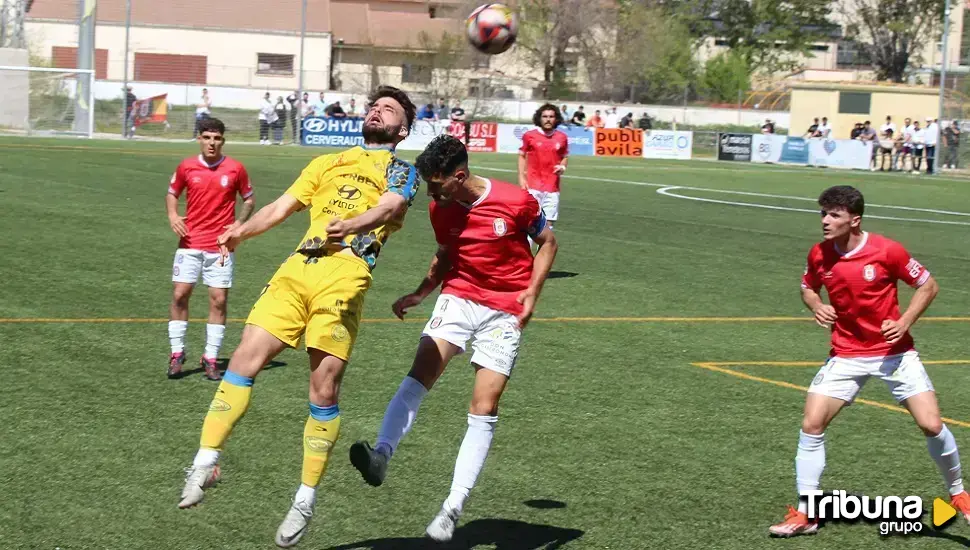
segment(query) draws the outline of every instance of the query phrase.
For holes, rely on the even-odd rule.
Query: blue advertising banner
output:
[[[595,132],[578,126],[564,126],[559,126],[558,130],[563,132],[567,135],[570,155],[585,156],[590,156],[594,155],[594,140]]]
[[[363,145],[364,141],[361,132],[363,119],[345,119],[312,117],[303,120],[302,145],[334,147],[348,147]]]
[[[787,163],[808,164],[809,158],[809,148],[808,143],[804,138],[798,137],[788,137],[783,146],[780,158],[780,162]]]

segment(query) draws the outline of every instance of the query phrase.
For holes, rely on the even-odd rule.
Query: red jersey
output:
[[[521,152],[527,154],[527,181],[530,188],[538,191],[549,192],[560,192],[560,175],[554,172],[554,168],[561,163],[568,155],[568,139],[564,132],[555,130],[548,136],[539,129],[532,129],[525,133],[522,138]]]
[[[213,166],[209,166],[200,155],[182,160],[172,177],[168,192],[177,197],[186,189],[186,200],[185,223],[189,234],[180,240],[179,247],[206,251],[218,251],[217,237],[225,231],[225,226],[233,223],[235,219],[235,196],[237,192],[244,200],[252,196],[253,191],[248,174],[242,164],[226,155]]]
[[[897,280],[901,280],[913,287],[920,287],[930,278],[930,273],[906,251],[902,245],[881,235],[864,232],[862,241],[854,250],[842,253],[832,241],[824,241],[814,246],[809,253],[802,286],[818,292],[823,285],[838,316],[832,330],[831,355],[843,357],[877,357],[899,354],[913,349],[914,342],[909,332],[893,345],[888,344],[880,331],[884,320],[898,320],[901,315],[898,302]]]
[[[537,201],[526,191],[515,185],[494,180],[486,180],[488,184],[484,193],[475,203],[468,205],[456,202],[440,205],[432,201],[429,208],[431,221],[438,244],[448,247],[451,268],[444,278],[441,292],[472,301],[490,308],[516,315],[522,312],[522,305],[517,302],[518,295],[529,286],[532,278],[533,258],[527,236],[536,236],[544,229],[546,221]]]

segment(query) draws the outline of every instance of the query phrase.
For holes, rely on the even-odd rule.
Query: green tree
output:
[[[879,79],[904,83],[909,66],[922,63],[922,54],[927,46],[935,44],[941,37],[945,0],[842,0],[840,7],[846,26],[846,38],[854,42],[875,70]]]
[[[732,50],[720,54],[708,60],[705,65],[700,84],[700,91],[709,100],[720,102],[735,101],[739,94],[751,90],[751,71],[747,63],[745,54],[739,50]]]

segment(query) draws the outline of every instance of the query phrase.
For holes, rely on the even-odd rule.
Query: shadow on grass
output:
[[[348,544],[330,547],[325,550],[411,550],[426,549],[449,550],[468,550],[480,545],[492,545],[497,550],[554,550],[583,536],[585,532],[581,530],[529,523],[514,520],[500,519],[483,519],[473,521],[456,529],[453,540],[448,543],[437,543],[424,537],[407,537],[374,539]]]

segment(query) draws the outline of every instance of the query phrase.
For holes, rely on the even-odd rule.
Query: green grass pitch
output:
[[[743,363],[824,361],[829,335],[810,321],[799,300],[799,283],[808,249],[821,235],[811,199],[829,185],[848,183],[862,188],[873,216],[916,218],[924,221],[866,219],[865,227],[903,242],[938,278],[943,291],[914,333],[924,360],[969,361],[968,217],[938,211],[970,212],[970,184],[961,180],[707,162],[675,162],[576,157],[569,163],[557,233],[562,246],[501,408],[494,447],[462,519],[456,547],[509,549],[824,548],[949,548],[970,544],[970,527],[959,523],[931,537],[881,538],[872,524],[828,525],[814,538],[772,541],[765,531],[795,498],[793,462],[804,394],[794,386],[808,386],[817,367]],[[257,380],[251,409],[230,439],[223,461],[224,479],[195,510],[176,510],[183,472],[197,448],[201,421],[216,386],[196,374],[173,382],[165,377],[171,260],[177,241],[165,219],[163,198],[170,175],[181,158],[198,153],[195,144],[0,139],[0,494],[0,548],[268,548],[299,482],[307,383],[305,352],[287,351]],[[391,322],[390,303],[417,285],[435,248],[423,189],[402,231],[391,238],[378,262],[359,340],[342,391],[343,430],[319,494],[317,513],[300,548],[389,550],[423,547],[422,532],[448,492],[473,380],[465,357],[456,359],[427,400],[380,488],[367,487],[348,463],[348,445],[362,436],[373,440],[386,405],[408,368],[432,299],[413,311],[409,322]],[[920,495],[927,505],[945,490],[917,427],[901,412],[860,403],[847,409],[827,432],[828,464],[822,487],[872,495]],[[247,313],[259,291],[306,230],[306,214],[298,214],[278,228],[240,247],[223,358],[234,350]],[[226,151],[247,165],[261,206],[280,194],[319,150],[230,145]],[[966,363],[927,366],[966,461],[970,454],[970,387]],[[472,169],[485,176],[514,181],[514,155],[474,155]],[[197,361],[204,343],[204,322],[192,322],[188,334],[189,362]],[[670,191],[681,196],[795,209],[783,210],[690,200],[657,193],[659,186],[692,187]],[[862,398],[893,405],[881,382],[871,381]],[[205,317],[204,287],[192,300],[192,318]],[[703,368],[728,362],[727,372]]]

